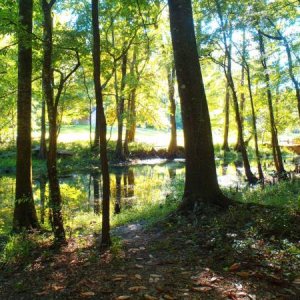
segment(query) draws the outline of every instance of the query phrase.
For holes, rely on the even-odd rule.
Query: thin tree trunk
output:
[[[13,221],[13,230],[17,232],[23,229],[33,229],[39,227],[37,216],[34,204],[32,188],[32,169],[31,146],[31,106],[32,88],[31,84],[32,78],[32,16],[33,4],[32,0],[19,1],[19,20],[22,27],[18,34],[19,45],[18,46],[18,84],[17,107],[17,150],[16,173],[16,186],[15,203]]]
[[[274,116],[272,98],[271,88],[270,81],[270,77],[268,72],[268,68],[265,49],[263,38],[260,32],[258,32],[259,41],[259,45],[261,58],[261,62],[264,70],[265,78],[265,82],[267,87],[267,91],[268,105],[270,117],[270,129],[271,133],[272,145],[274,161],[277,172],[280,177],[286,177],[286,173],[284,167],[282,157],[281,150],[279,146],[277,132],[276,124]]]
[[[244,89],[245,81],[245,69],[244,65],[242,65],[241,80],[241,85],[242,93],[241,91],[240,110],[240,117],[243,130],[244,133],[244,111],[245,101],[246,101]],[[240,136],[241,132],[239,130],[238,132],[238,136],[236,144],[234,148],[235,151],[240,152],[241,152],[241,147],[240,140],[241,140]],[[243,39],[242,52],[243,58],[245,55],[246,47],[246,43],[245,28],[243,28]]]
[[[243,160],[244,167],[246,176],[249,183],[253,184],[257,182],[257,178],[252,173],[247,153],[244,139],[242,121],[241,122],[239,103],[236,90],[235,91],[235,86],[232,75],[231,64],[231,54],[229,50],[230,46],[228,45],[226,33],[226,29],[224,26],[224,22],[221,7],[219,1],[215,0],[217,10],[221,24],[223,36],[223,40],[225,48],[225,55],[228,61],[227,66],[226,75],[227,81],[231,89],[232,93],[233,101],[238,132],[240,143],[240,148]],[[230,27],[230,38],[231,40],[232,31],[231,24]]]
[[[107,144],[106,135],[107,127],[105,114],[103,104],[103,99],[101,83],[100,79],[101,77],[100,43],[99,22],[99,7],[98,0],[92,0],[92,19],[93,41],[93,66],[94,64],[93,75],[96,101],[99,105],[100,137],[100,147],[101,169],[103,184],[102,217],[102,230],[101,247],[107,247],[111,244],[110,233],[110,184],[108,164],[107,151]]]
[[[93,182],[94,200],[94,212],[95,214],[99,214],[100,212],[100,174],[98,173],[94,173],[93,175],[92,173]]]
[[[46,103],[44,97],[43,97],[42,101],[42,105],[41,122],[41,134],[40,141],[39,158],[45,160],[46,158],[47,149],[46,144]]]
[[[226,208],[231,201],[223,195],[218,184],[217,178],[211,127],[209,113],[199,61],[196,42],[191,2],[190,0],[169,0],[170,23],[175,65],[182,111],[183,127],[185,144],[186,162],[186,176],[183,200],[180,208],[184,213],[188,210],[192,210],[200,203],[207,203],[216,204]]]
[[[171,137],[168,149],[168,153],[170,157],[174,157],[176,156],[177,148],[177,140],[176,119],[176,113],[175,92],[175,86],[174,88],[175,82],[175,66],[173,62],[172,64],[168,69],[168,83],[170,112],[169,118],[170,116]]]
[[[52,21],[52,7],[56,1],[53,1],[49,4],[46,0],[42,0],[42,7],[44,19],[44,37],[43,46],[44,50],[43,59],[43,70],[42,74],[43,90],[44,95],[47,105],[49,128],[49,144],[47,156],[47,165],[49,182],[50,200],[50,206],[52,210],[53,218],[53,226],[55,239],[55,243],[61,244],[66,242],[64,226],[63,227],[62,206],[62,202],[58,177],[57,164],[57,104],[54,98],[53,82],[54,82],[53,74],[52,59],[53,46],[52,35],[53,26]]]
[[[123,151],[123,129],[124,117],[124,113],[125,95],[124,95],[126,83],[127,63],[127,53],[124,53],[122,57],[121,71],[122,75],[121,80],[120,95],[117,99],[117,104],[116,102],[117,107],[117,111],[118,131],[116,149],[116,157],[121,160],[125,159]]]
[[[253,98],[251,80],[250,73],[250,69],[248,65],[246,65],[245,68],[247,72],[247,81],[249,93],[251,107],[252,117],[252,125],[253,129],[255,146],[255,150],[257,165],[259,177],[260,181],[262,182],[264,181],[264,177],[261,164],[259,149],[258,144],[258,139],[257,128],[256,123],[257,123],[256,119],[256,115],[255,110]]]
[[[230,150],[228,142],[229,130],[229,120],[230,102],[230,96],[229,85],[227,81],[226,82],[226,87],[225,104],[225,117],[224,130],[223,141],[222,150],[227,151],[229,151]]]

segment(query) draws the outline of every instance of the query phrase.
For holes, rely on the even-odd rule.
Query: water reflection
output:
[[[111,211],[115,214],[119,214],[128,209],[135,206],[143,206],[163,202],[170,187],[170,182],[178,178],[184,178],[184,161],[178,160],[170,162],[163,160],[149,160],[142,163],[131,166],[118,166],[110,169],[111,189]],[[60,177],[60,183],[63,202],[63,212],[65,220],[71,220],[77,217],[78,213],[88,213],[101,214],[102,185],[101,174],[97,170],[90,173],[75,173]],[[229,163],[226,159],[216,161],[219,184],[223,187],[230,187],[239,188],[247,185],[244,175],[243,164],[239,161]],[[5,175],[0,178],[0,228],[9,223],[13,209],[15,179],[13,175],[9,176]],[[39,174],[34,177],[34,184],[33,189],[38,213],[42,224],[52,224],[52,213],[48,205],[48,186],[45,174]],[[264,170],[267,176],[273,172],[274,166],[270,165],[269,161],[263,162]],[[295,166],[292,160],[286,161],[286,170],[294,170]],[[252,164],[255,170],[255,161]]]

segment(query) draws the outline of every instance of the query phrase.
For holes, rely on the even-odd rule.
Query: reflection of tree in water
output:
[[[228,167],[229,163],[225,160],[223,160],[222,164],[221,162],[222,176],[226,176],[227,175]]]
[[[128,184],[128,197],[133,197],[134,195],[134,189],[135,181],[133,169],[129,169],[127,174],[128,182],[127,180]]]
[[[121,184],[122,175],[120,174],[115,174],[116,184],[116,193],[115,206],[114,210],[115,214],[119,214],[121,211],[121,199],[122,195]]]
[[[171,167],[173,166],[168,166],[168,170],[170,179],[172,180],[176,178],[176,168]]]
[[[238,160],[236,160],[235,162],[234,160],[234,165],[236,169],[236,174],[238,178],[243,177],[243,174],[241,170],[239,169],[243,168],[243,162]]]
[[[100,179],[100,173],[96,172],[94,173],[91,174],[91,175],[93,179],[93,183],[94,201],[94,212],[95,214],[99,214],[100,212],[100,188],[101,184]]]

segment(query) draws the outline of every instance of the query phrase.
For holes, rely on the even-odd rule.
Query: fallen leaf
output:
[[[134,266],[139,269],[145,268],[141,265],[137,264]]]
[[[95,293],[90,291],[91,292],[83,292],[82,291],[81,296],[86,297],[90,297],[95,295]]]
[[[250,276],[249,272],[245,272],[241,271],[243,272],[237,272],[236,274],[241,277],[244,278],[248,278]]]
[[[131,296],[125,295],[121,295],[123,296],[119,296],[115,299],[118,300],[127,300],[131,299]]]
[[[134,292],[138,292],[142,290],[146,290],[147,288],[144,286],[131,286],[133,287],[129,287],[128,290]]]
[[[143,277],[139,274],[135,274],[135,278],[141,280],[142,278]]]
[[[240,269],[241,266],[240,263],[234,263],[234,264],[230,266],[228,270],[231,272],[235,272]]]

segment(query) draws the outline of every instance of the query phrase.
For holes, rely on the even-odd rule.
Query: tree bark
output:
[[[58,177],[57,164],[57,107],[58,103],[54,100],[54,92],[53,87],[54,83],[52,61],[53,46],[52,35],[53,28],[52,13],[52,7],[56,1],[53,1],[49,3],[45,0],[42,0],[42,7],[44,19],[44,37],[43,46],[44,50],[43,57],[43,69],[42,73],[43,91],[47,106],[49,125],[49,144],[47,156],[47,165],[49,182],[50,200],[50,206],[52,210],[53,218],[53,226],[55,241],[56,244],[61,244],[66,242],[64,226],[63,227],[62,206],[62,202]]]
[[[272,144],[272,148],[275,166],[277,172],[279,176],[285,178],[286,176],[286,172],[284,168],[281,151],[278,141],[277,130],[274,115],[272,97],[271,89],[270,78],[268,71],[268,67],[267,62],[265,48],[262,34],[258,31],[259,44],[261,59],[261,63],[263,67],[265,77],[265,81],[267,89],[268,106],[269,110],[270,122],[270,127]]]
[[[17,107],[17,150],[16,173],[16,189],[13,222],[13,230],[18,232],[24,229],[32,229],[39,228],[33,197],[32,186],[32,169],[31,146],[31,107],[32,87],[31,83],[32,79],[32,18],[33,4],[32,0],[19,1],[19,20],[22,27],[18,33],[18,84]]]
[[[197,50],[191,2],[190,0],[168,0],[169,8],[171,33],[175,63],[182,113],[186,160],[186,169],[184,194],[180,209],[184,212],[192,210],[200,203],[216,204],[223,207],[227,207],[231,201],[223,195],[218,185],[214,155],[211,126],[208,108]]]
[[[122,57],[121,71],[122,75],[121,79],[120,96],[116,98],[117,113],[118,131],[116,149],[116,157],[120,160],[124,160],[125,158],[123,150],[123,131],[124,117],[125,91],[126,82],[127,64],[127,53],[124,53]]]
[[[244,64],[242,64],[241,81],[241,90],[242,88],[240,103],[240,117],[243,130],[244,133],[244,108],[246,99],[244,90],[245,80],[245,69]],[[243,35],[242,52],[243,58],[245,55],[246,47],[246,43],[245,28],[243,28]],[[240,135],[241,134],[239,130],[238,132],[238,136],[236,144],[234,148],[235,151],[240,152],[241,152]]]
[[[41,130],[40,145],[39,154],[39,158],[45,160],[46,158],[47,149],[46,144],[46,105],[44,97],[43,96],[42,102],[42,106],[41,123]]]
[[[111,244],[110,233],[110,182],[108,165],[107,150],[107,144],[106,135],[107,127],[105,114],[104,110],[103,101],[102,88],[100,79],[101,73],[100,46],[99,17],[99,7],[98,0],[92,0],[92,20],[93,42],[93,66],[94,64],[93,75],[96,101],[99,105],[100,139],[100,152],[101,170],[103,182],[102,218],[102,230],[101,247],[107,247]]]
[[[227,81],[226,82],[226,86],[225,105],[225,119],[224,128],[223,141],[222,150],[227,151],[229,151],[230,150],[228,142],[229,130],[229,120],[230,102],[230,96],[229,85]]]
[[[176,113],[175,92],[175,86],[174,88],[175,82],[175,66],[173,62],[172,64],[168,69],[168,84],[170,112],[169,118],[170,116],[171,137],[170,142],[168,148],[168,153],[171,158],[175,157],[176,156],[177,148],[177,140],[176,119]]]
[[[251,81],[250,70],[250,69],[246,62],[245,61],[245,56],[243,56],[245,67],[247,74],[247,81],[249,94],[251,107],[252,117],[252,125],[253,129],[255,146],[255,151],[259,178],[262,183],[264,181],[264,177],[260,158],[260,154],[258,144],[258,139],[257,128],[256,123],[257,123],[256,119],[256,115],[255,110],[253,98]]]

